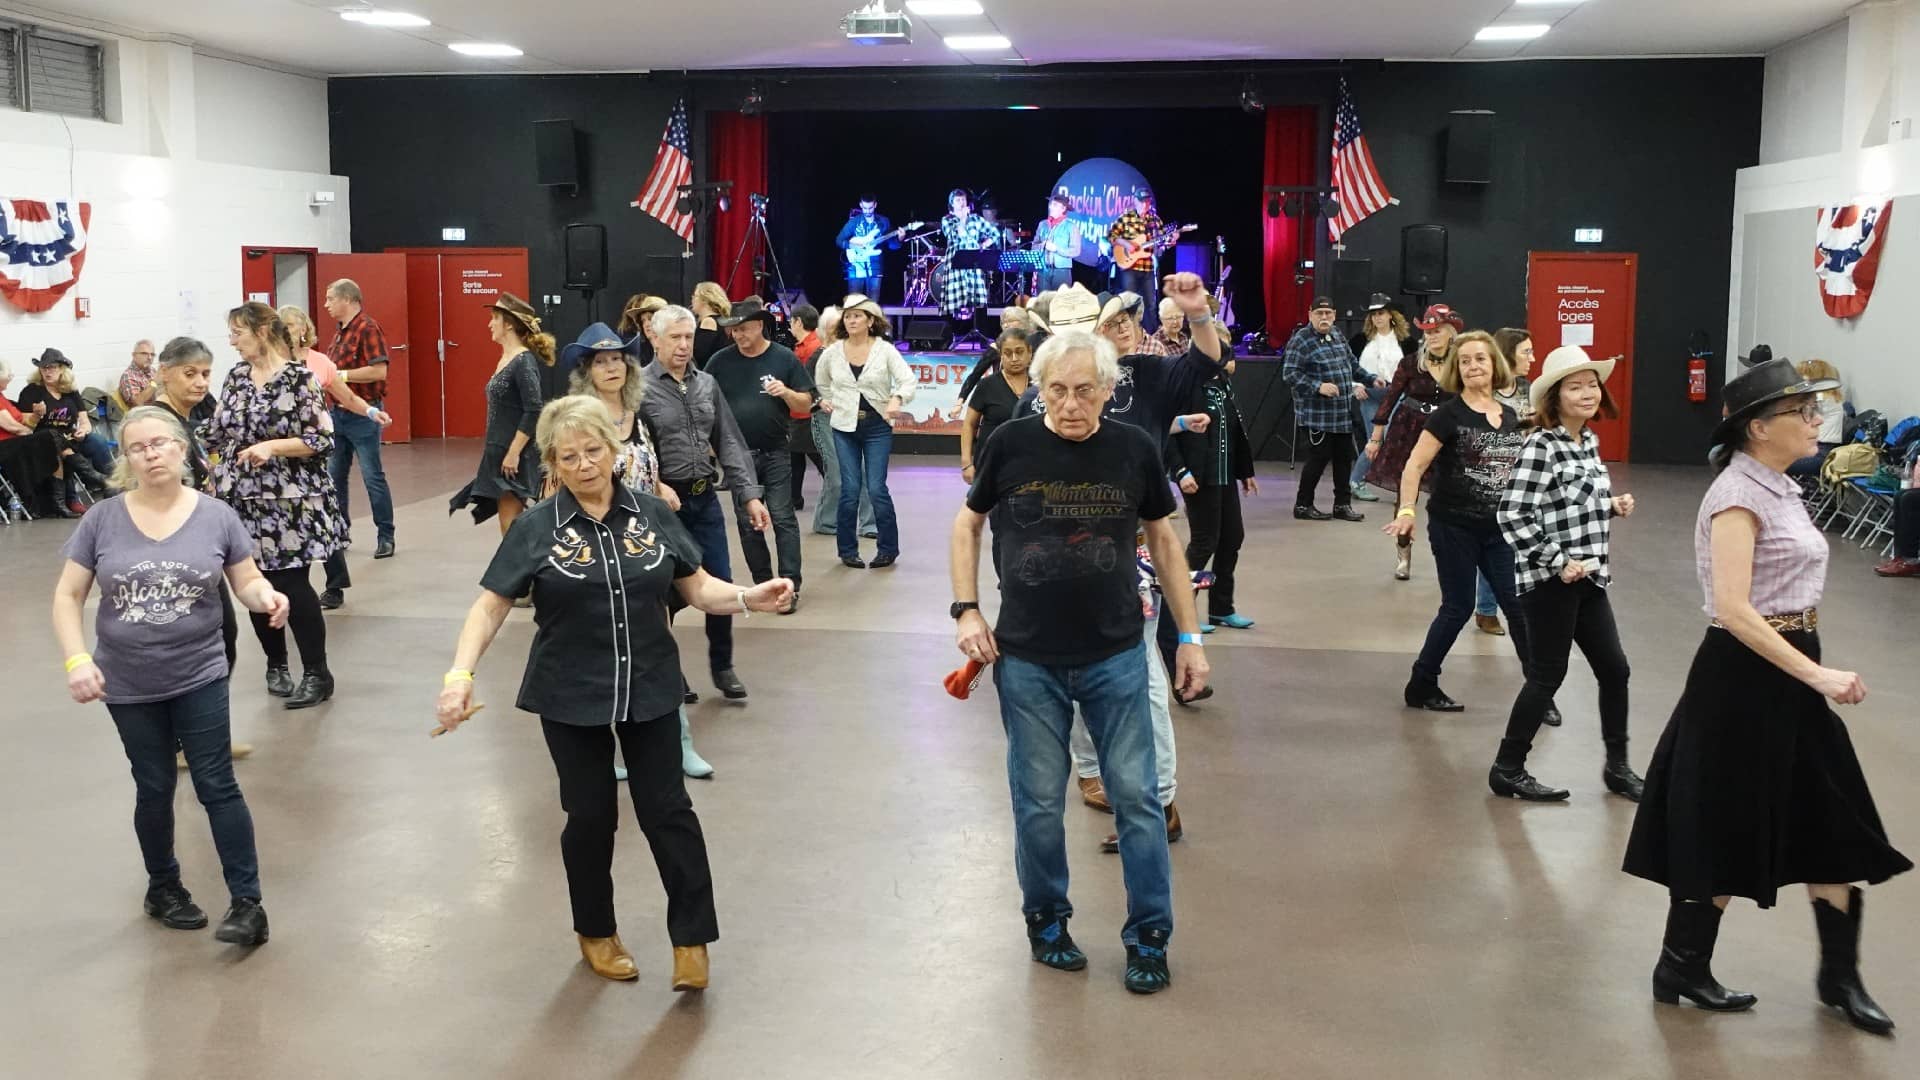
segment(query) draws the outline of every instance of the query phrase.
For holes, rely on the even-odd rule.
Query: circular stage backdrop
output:
[[[1130,164],[1115,158],[1099,157],[1083,160],[1070,167],[1056,182],[1050,192],[1066,191],[1070,200],[1069,217],[1079,222],[1086,240],[1078,261],[1087,266],[1097,268],[1108,265],[1110,254],[1106,237],[1108,228],[1128,208],[1130,195],[1136,187],[1149,186],[1141,173]]]

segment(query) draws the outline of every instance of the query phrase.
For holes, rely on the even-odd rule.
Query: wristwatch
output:
[[[957,620],[966,612],[970,610],[979,610],[979,602],[969,601],[959,601],[951,604],[949,611],[951,618]]]

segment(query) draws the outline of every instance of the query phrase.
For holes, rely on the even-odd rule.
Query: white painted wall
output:
[[[1763,165],[1840,151],[1849,27],[1844,20],[1775,50],[1765,57],[1762,126],[1759,162]]]
[[[79,283],[54,310],[30,316],[0,300],[0,353],[16,371],[16,394],[35,355],[53,345],[73,359],[82,386],[113,386],[136,341],[192,334],[214,346],[218,373],[233,359],[225,344],[224,313],[241,301],[241,248],[246,245],[300,246],[331,252],[350,251],[348,183],[329,174],[324,83],[197,55],[183,45],[110,38],[109,121],[84,120],[0,109],[0,197],[53,199],[73,197],[93,205],[87,261]],[[319,189],[336,193],[333,206],[311,210],[308,196]],[[91,300],[93,318],[75,318],[75,297]]]

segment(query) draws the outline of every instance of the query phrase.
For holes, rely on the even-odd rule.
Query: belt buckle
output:
[[[703,478],[694,480],[690,487],[690,492],[695,495],[701,495],[707,492],[709,485],[709,480]]]

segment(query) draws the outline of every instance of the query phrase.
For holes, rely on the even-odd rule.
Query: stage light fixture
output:
[[[1330,219],[1337,218],[1341,210],[1340,204],[1332,194],[1326,194],[1321,197],[1319,204],[1320,214],[1324,217]]]
[[[906,10],[912,14],[924,17],[977,16],[984,14],[984,6],[976,0],[907,0]]]
[[[340,19],[368,26],[388,28],[418,28],[430,26],[431,22],[426,18],[409,13],[374,9],[364,10],[340,11]]]
[[[764,104],[764,94],[760,84],[756,81],[750,84],[748,91],[742,101],[739,111],[744,115],[750,116],[757,115],[761,112]]]
[[[1551,28],[1545,24],[1502,24],[1485,27],[1475,35],[1475,40],[1484,42],[1499,41],[1524,41],[1533,40],[1545,35]]]
[[[992,34],[956,35],[943,38],[943,43],[950,49],[957,51],[980,51],[1006,49],[1011,47],[1010,39],[1002,35]]]
[[[1266,213],[1269,218],[1278,218],[1281,214],[1281,204],[1280,199],[1276,196],[1269,196],[1267,200],[1265,209]]]
[[[462,55],[477,58],[512,58],[524,55],[522,50],[516,47],[501,43],[473,42],[457,42],[447,46],[453,51]]]
[[[1253,77],[1250,73],[1244,80],[1239,101],[1242,110],[1250,114],[1257,114],[1263,112],[1266,106]]]

